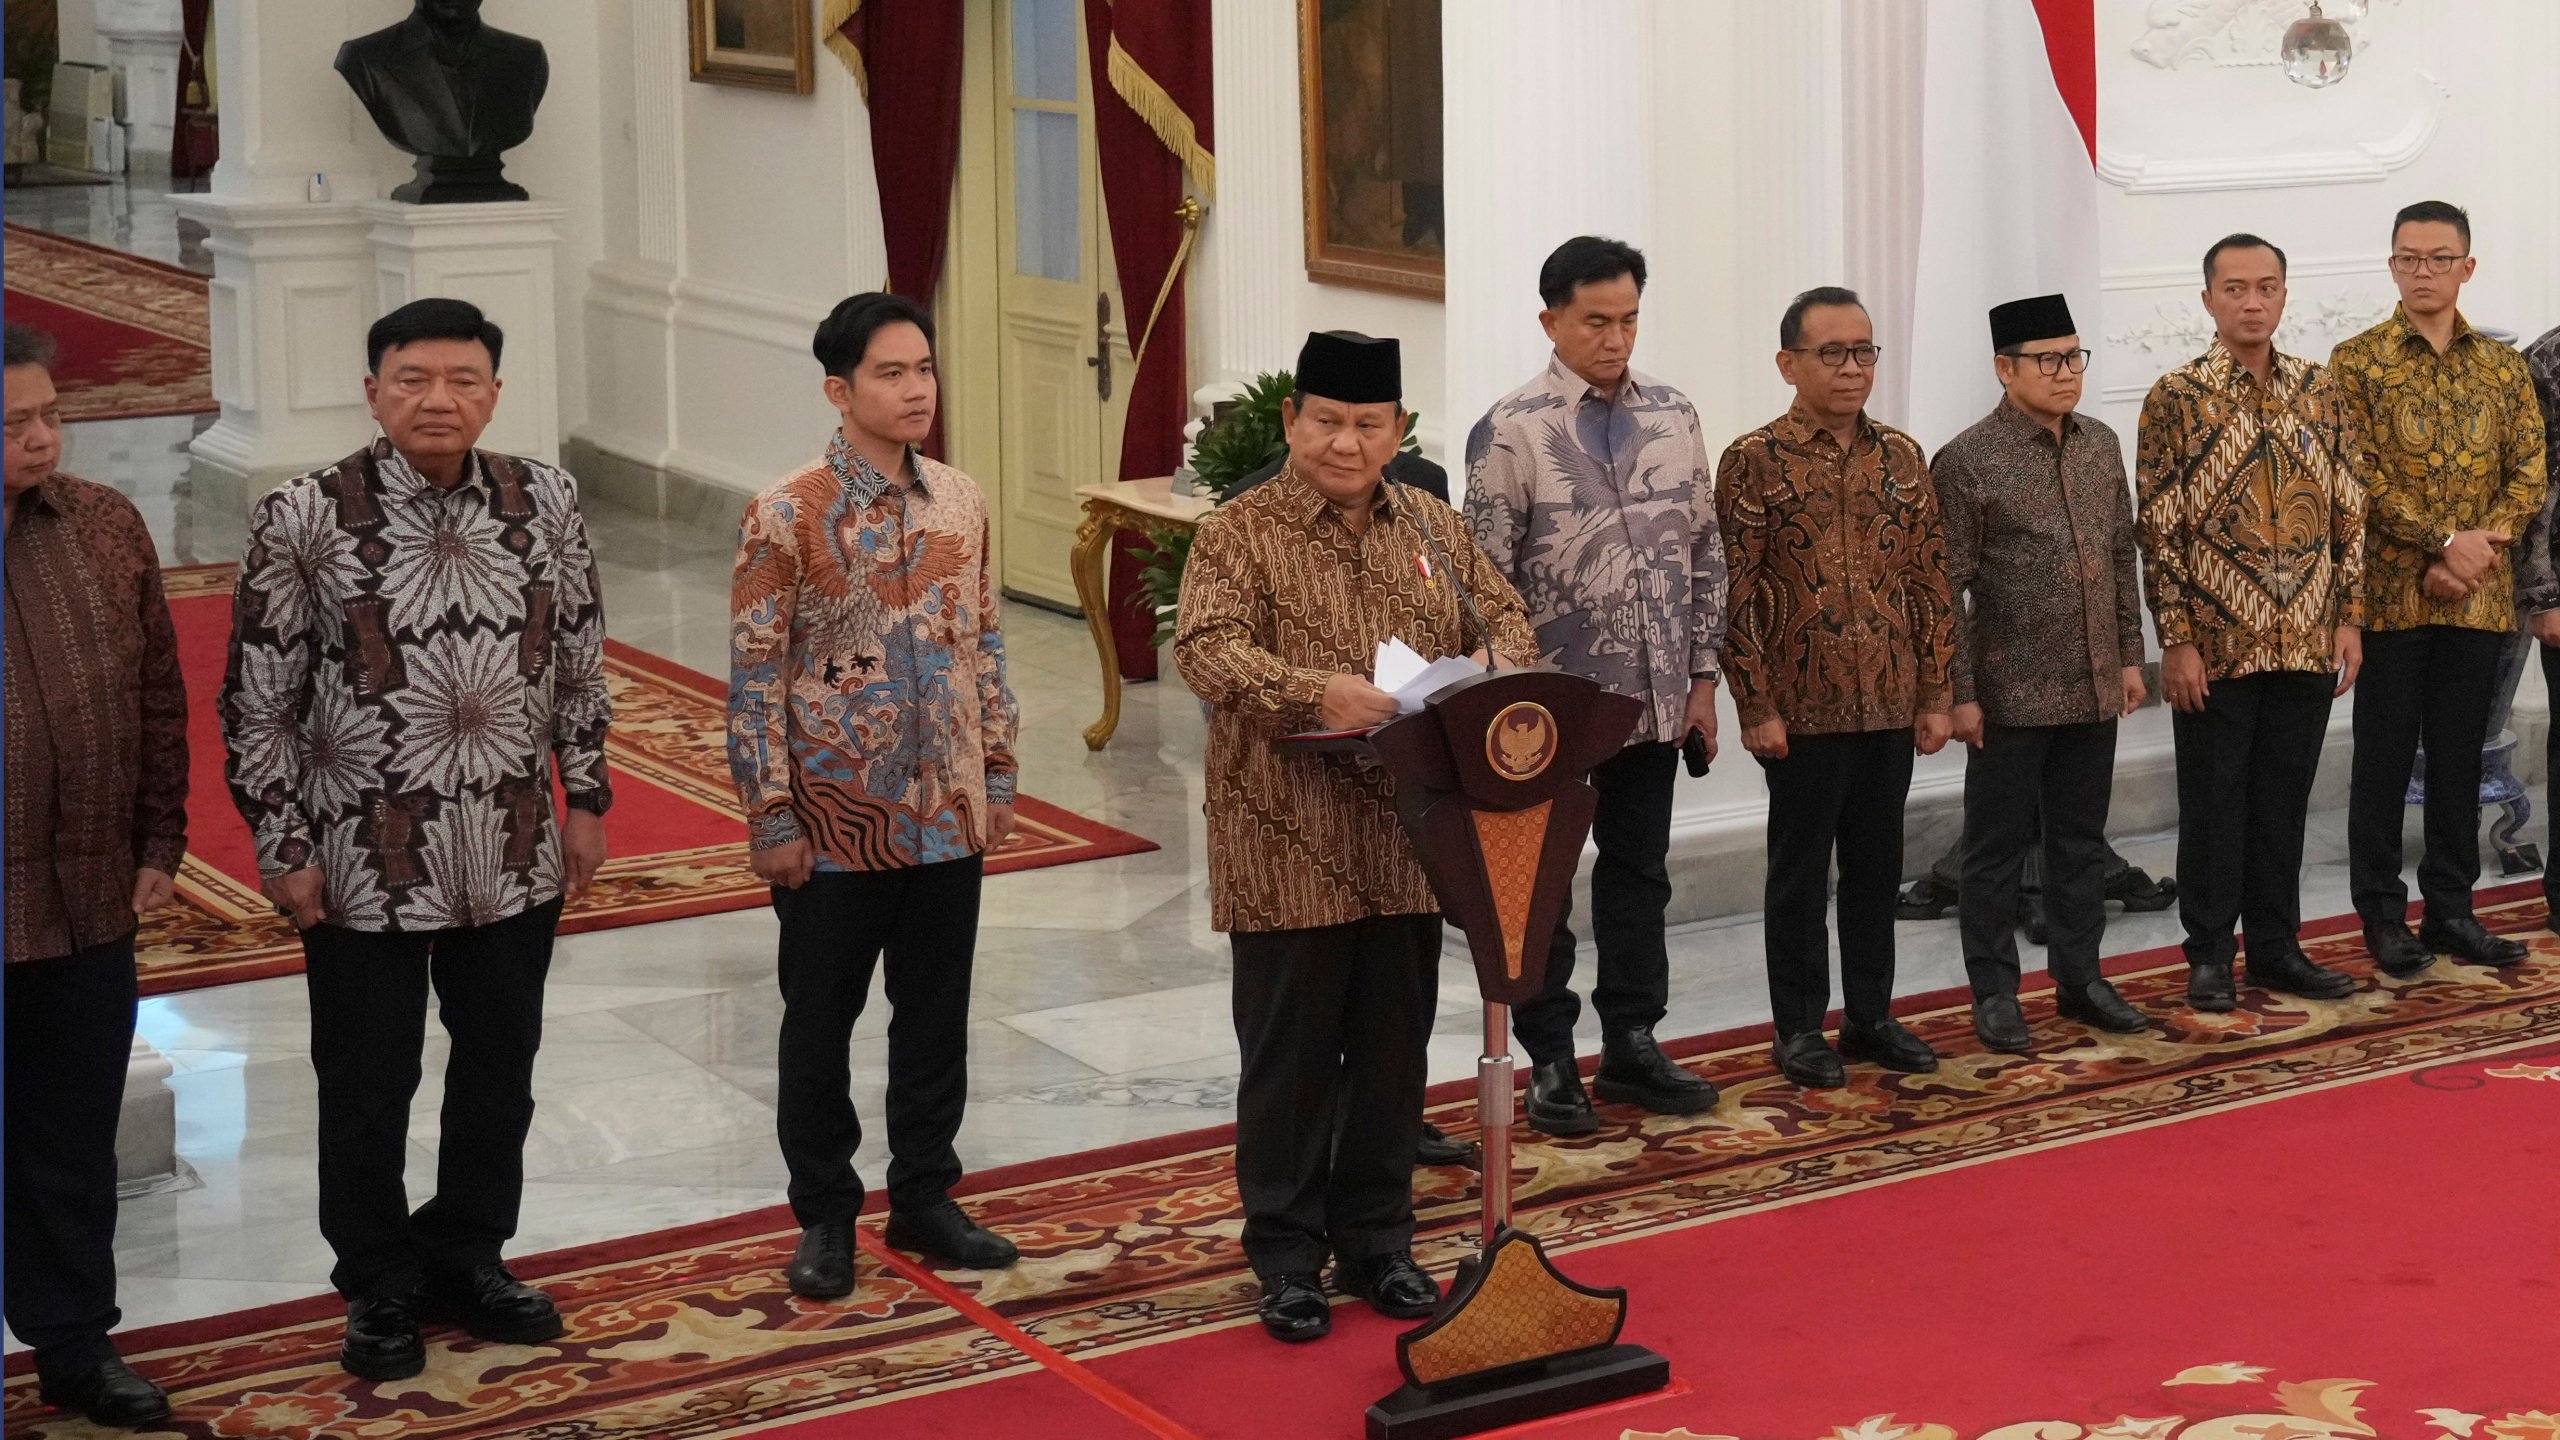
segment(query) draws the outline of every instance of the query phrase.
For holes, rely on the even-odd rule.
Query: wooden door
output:
[[[1074,490],[1115,475],[1132,365],[1103,213],[1080,0],[995,0],[997,210],[1001,577],[1007,592],[1073,609],[1077,600],[1068,560],[1081,513]]]

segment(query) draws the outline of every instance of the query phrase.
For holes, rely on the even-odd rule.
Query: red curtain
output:
[[[891,291],[929,307],[933,304],[946,255],[951,198],[960,143],[964,7],[949,0],[864,0],[837,33],[854,50],[869,109],[873,168],[879,190]],[[938,413],[924,450],[939,459],[945,452],[942,416]]]
[[[210,25],[212,0],[181,0],[183,42],[178,73],[178,96],[171,166],[173,178],[193,178],[209,174],[218,157],[218,123],[212,107],[214,100],[206,46]]]
[[[1188,417],[1187,340],[1184,296],[1180,273],[1200,211],[1186,207],[1185,170],[1203,196],[1215,191],[1212,152],[1212,68],[1209,0],[1084,0],[1102,186],[1117,265],[1125,324],[1139,357],[1122,440],[1121,479],[1168,475],[1182,463],[1182,430]],[[1151,638],[1157,622],[1138,592],[1138,565],[1130,553],[1132,537],[1124,532],[1115,548],[1110,584],[1113,628],[1125,677],[1154,679],[1156,668]]]

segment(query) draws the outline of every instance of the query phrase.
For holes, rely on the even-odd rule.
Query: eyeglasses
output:
[[[2033,360],[2041,374],[2047,377],[2058,376],[2066,366],[2072,374],[2084,373],[2092,355],[2092,351],[2082,348],[2068,351],[2054,352],[2012,352],[2010,358],[2021,364]]]
[[[2389,259],[2389,266],[2393,271],[2406,275],[2424,274],[2439,277],[2447,274],[2468,257],[2463,255],[2421,255],[2395,252]]]
[[[1789,353],[1813,354],[1823,366],[1836,369],[1852,358],[1861,368],[1874,368],[1881,353],[1881,347],[1871,343],[1852,345],[1833,343],[1817,347],[1789,347]]]

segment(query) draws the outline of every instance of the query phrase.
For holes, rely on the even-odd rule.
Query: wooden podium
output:
[[[1645,1393],[1668,1385],[1669,1363],[1645,1347],[1617,1343],[1627,1310],[1625,1290],[1582,1287],[1561,1275],[1532,1237],[1512,1228],[1509,1195],[1513,1084],[1509,1009],[1542,989],[1546,956],[1597,808],[1587,773],[1620,750],[1641,712],[1641,703],[1583,678],[1545,670],[1501,670],[1459,682],[1435,694],[1423,710],[1388,723],[1368,736],[1368,747],[1395,780],[1398,812],[1445,914],[1468,938],[1484,1001],[1484,1050],[1477,1075],[1482,1148],[1482,1251],[1465,1262],[1436,1318],[1399,1338],[1399,1363],[1407,1382],[1366,1412],[1371,1440],[1444,1440]]]

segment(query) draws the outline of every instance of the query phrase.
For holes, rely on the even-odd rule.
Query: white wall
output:
[[[1219,193],[1202,231],[1194,272],[1190,315],[1193,382],[1203,396],[1228,394],[1257,372],[1290,367],[1308,330],[1349,329],[1400,340],[1408,407],[1422,416],[1417,433],[1426,451],[1447,465],[1474,417],[1447,414],[1444,306],[1436,300],[1310,282],[1305,278],[1296,5],[1289,0],[1213,0],[1213,22]]]
[[[100,65],[109,63],[106,48],[96,28],[97,0],[58,0],[58,60],[66,62],[81,62]]]

